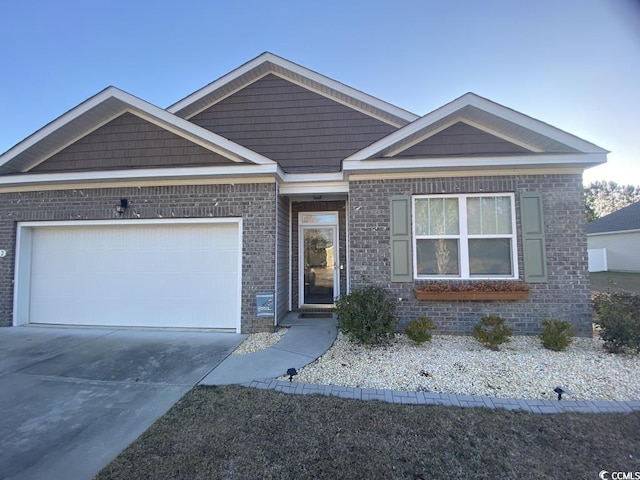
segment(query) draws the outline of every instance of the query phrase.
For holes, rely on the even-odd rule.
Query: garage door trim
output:
[[[118,226],[163,225],[214,224],[232,224],[237,225],[238,257],[237,303],[235,307],[235,329],[238,334],[241,330],[242,256],[242,218],[205,218],[171,219],[93,220],[63,221],[43,221],[17,222],[14,283],[13,326],[28,324],[30,320],[30,296],[32,244],[32,233],[35,228],[62,227]]]

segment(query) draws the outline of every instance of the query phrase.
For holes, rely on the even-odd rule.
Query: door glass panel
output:
[[[334,276],[335,270],[334,227],[326,228],[303,228],[303,241],[304,249],[303,253],[304,269],[304,304],[334,304]]]
[[[310,223],[315,223],[313,224],[322,223],[337,223],[337,218],[336,214],[330,213],[316,213],[314,214],[303,214],[301,218],[301,223],[305,224]]]

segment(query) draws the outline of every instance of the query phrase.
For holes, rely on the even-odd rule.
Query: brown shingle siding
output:
[[[502,154],[532,153],[528,150],[462,122],[459,122],[397,154],[396,157],[414,157],[440,155]]]
[[[396,130],[396,128],[274,75],[268,75],[259,80],[190,119],[193,122],[231,140],[277,161],[286,172],[307,171],[338,171],[342,159]]]
[[[86,171],[128,168],[179,167],[183,166],[233,164],[230,160],[163,129],[130,113],[125,113],[77,141],[30,170],[37,173],[67,171]]]

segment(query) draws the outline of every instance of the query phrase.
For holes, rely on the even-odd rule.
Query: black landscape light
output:
[[[559,386],[557,386],[553,391],[558,394],[558,400],[561,400],[563,394],[572,395],[572,391],[565,387]]]
[[[287,371],[287,375],[289,376],[289,380],[291,383],[294,375],[295,377],[298,373],[296,369],[294,368],[289,368]]]

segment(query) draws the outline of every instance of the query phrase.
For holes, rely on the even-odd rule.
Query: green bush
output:
[[[498,316],[484,316],[479,323],[474,326],[472,334],[476,340],[488,348],[495,350],[499,350],[499,345],[509,341],[513,333],[512,329],[508,326],[506,324],[504,319]]]
[[[338,318],[338,329],[353,341],[368,345],[386,343],[394,337],[395,317],[395,304],[388,300],[386,290],[378,286],[367,286],[353,291],[346,295],[341,295],[336,302],[336,311]]]
[[[541,339],[543,346],[547,349],[555,351],[562,351],[573,341],[574,331],[572,324],[568,321],[556,320],[544,320],[541,322],[543,328],[539,338]]]
[[[593,307],[596,318],[595,322],[601,329],[600,335],[604,342],[604,346],[609,352],[616,353],[631,351],[640,352],[640,295],[623,292],[617,293],[608,292],[596,295],[593,299]]]
[[[432,319],[422,316],[418,318],[410,320],[406,329],[405,328],[405,333],[410,339],[419,344],[425,342],[429,342],[432,338],[431,331],[435,329],[435,325]]]

